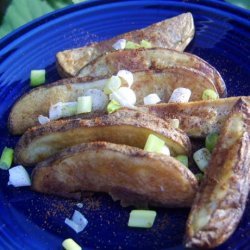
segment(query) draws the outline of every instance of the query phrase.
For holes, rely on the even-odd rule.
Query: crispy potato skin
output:
[[[112,45],[118,40],[122,38],[131,41],[139,43],[144,39],[150,41],[153,47],[160,47],[174,49],[179,51],[183,51],[193,38],[195,29],[192,14],[190,13],[185,13],[175,17],[156,23],[145,28],[144,29],[136,30],[120,35],[108,40],[97,43],[93,43],[88,46],[80,48],[69,50],[62,51],[57,54],[57,65],[58,71],[62,77],[69,77],[76,76],[80,69],[84,67],[88,63],[106,52],[113,51]]]
[[[104,54],[92,61],[87,65],[81,69],[77,75],[80,76],[105,77],[110,76],[116,74],[119,70],[124,69],[130,70],[131,72],[140,71],[151,69],[157,70],[162,69],[169,67],[184,67],[192,69],[200,72],[210,80],[214,85],[220,96],[221,97],[225,97],[227,94],[226,86],[221,76],[217,70],[205,61],[197,56],[189,53],[185,53],[163,48],[154,48],[150,49],[142,49],[126,50],[114,51]]]
[[[105,141],[133,146],[140,148],[144,148],[148,135],[152,133],[158,136],[166,142],[173,154],[189,154],[191,149],[190,141],[187,135],[180,130],[172,128],[168,123],[161,119],[150,115],[132,110],[122,110],[115,113],[88,120],[77,119],[63,120],[53,122],[40,126],[29,129],[21,138],[17,144],[15,151],[15,161],[20,164],[26,165],[31,165],[45,159],[50,156],[67,147],[86,142],[99,141]]]
[[[82,192],[87,191],[104,192],[108,193],[117,200],[121,200],[122,204],[134,205],[146,204],[167,207],[186,207],[190,206],[194,198],[197,187],[197,181],[193,173],[172,157],[159,154],[149,153],[143,150],[125,145],[121,145],[104,142],[93,142],[70,147],[38,164],[32,174],[32,188],[39,192],[58,195],[63,197],[80,198]]]
[[[99,77],[82,77],[84,78],[67,79],[61,80],[57,82],[33,89],[18,100],[12,109],[9,116],[9,129],[12,134],[22,134],[29,128],[39,124],[38,121],[38,116],[41,115],[48,116],[50,106],[58,102],[65,102],[76,101],[78,97],[83,95],[84,91],[91,88],[103,89],[107,80]],[[187,87],[192,91],[191,100],[200,100],[203,92],[206,89],[212,89],[216,90],[212,82],[206,78],[206,76],[196,70],[183,67],[172,67],[160,70],[149,70],[136,72],[133,74],[134,78],[134,82],[131,88],[135,91],[137,98],[137,105],[143,104],[143,98],[149,94],[153,93],[157,93],[160,97],[162,101],[167,102],[172,94],[173,90],[179,87]]]
[[[186,247],[213,248],[225,242],[235,230],[240,220],[245,208],[246,201],[249,191],[250,149],[250,109],[249,104],[242,99],[239,99],[232,110],[221,131],[219,140],[217,145],[213,152],[211,161],[204,180],[192,206],[192,209],[187,223],[186,238]]]
[[[184,131],[191,137],[200,138],[204,138],[207,134],[212,133],[218,133],[220,130],[222,125],[228,116],[234,105],[241,97],[229,97],[231,98],[220,99],[212,101],[200,101],[184,103],[164,103],[155,105],[141,106],[137,108],[142,112],[145,112],[159,117],[167,121],[170,119],[176,118],[180,120],[180,128]],[[250,97],[242,97],[246,102],[250,103]]]

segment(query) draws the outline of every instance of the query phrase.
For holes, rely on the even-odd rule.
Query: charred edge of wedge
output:
[[[124,109],[109,115],[105,115],[100,117],[88,120],[76,119],[62,120],[51,122],[47,124],[40,126],[34,127],[25,132],[17,144],[15,150],[15,162],[25,165],[30,165],[34,163],[27,159],[24,161],[25,155],[29,152],[25,152],[28,150],[29,144],[45,136],[51,135],[57,133],[57,137],[60,132],[74,131],[72,129],[91,128],[95,128],[119,126],[127,126],[133,128],[150,130],[167,141],[171,142],[170,148],[175,152],[176,147],[181,148],[184,154],[190,154],[191,148],[191,144],[189,139],[187,135],[181,130],[172,128],[172,126],[163,120],[157,117],[147,114],[140,112],[134,110]],[[88,139],[90,141],[94,140]],[[126,134],[124,138],[126,138]]]
[[[94,142],[90,143],[85,143],[68,148],[47,159],[36,166],[32,173],[32,187],[35,191],[67,197],[74,198],[80,198],[82,192],[86,191],[107,192],[115,199],[121,200],[121,204],[134,205],[148,204],[167,207],[183,207],[190,206],[194,197],[197,187],[197,180],[191,171],[183,166],[172,157],[147,152],[137,148],[125,145],[120,145],[104,142]],[[142,189],[139,182],[147,180],[144,175],[150,175],[151,182],[147,187],[145,192],[145,185]],[[82,184],[79,187],[79,174],[78,170],[82,168],[81,172],[88,184]],[[106,179],[113,178],[112,170],[115,169],[116,178],[113,182]],[[86,175],[93,173],[97,178],[89,176],[86,179]],[[60,178],[60,171],[62,171],[64,178]],[[96,156],[93,163],[92,152]],[[161,176],[167,173],[166,180]],[[169,185],[176,185],[174,189]],[[175,190],[174,194],[169,189]],[[106,159],[105,164],[102,158]],[[157,190],[158,195],[154,195]],[[71,180],[66,181],[69,177]],[[79,160],[82,156],[83,160]],[[112,160],[112,164],[108,163]],[[72,180],[76,177],[76,181]],[[71,162],[69,165],[67,161]]]
[[[169,47],[179,51],[183,51],[193,38],[195,29],[193,17],[191,13],[187,12],[161,21],[153,24],[141,29],[137,29],[117,36],[107,40],[102,41],[98,43],[95,42],[83,47],[70,50],[61,51],[56,54],[57,62],[60,66],[59,71],[63,77],[71,76],[75,76],[79,66],[75,66],[80,64],[80,60],[75,60],[76,62],[72,63],[71,55],[82,51],[87,49],[91,49],[90,53],[96,54],[94,56],[90,55],[88,62],[93,60],[96,56],[107,52],[113,49],[111,45],[119,39],[124,38],[128,40],[132,40],[135,42],[139,42],[143,39],[152,41],[154,47]],[[164,32],[170,25],[172,27],[171,31],[172,33],[175,28],[179,34],[181,31],[181,42],[177,39],[174,44],[171,38],[165,36],[161,39],[157,39],[157,34],[155,37],[151,35],[155,33],[159,34],[159,30],[165,33],[170,33],[168,32]],[[87,64],[81,63],[81,67],[83,67]]]
[[[250,108],[248,103],[241,97],[234,106],[222,130],[217,144],[213,152],[212,159],[204,180],[193,204],[191,212],[188,219],[186,233],[186,247],[212,248],[221,244],[229,238],[236,228],[243,214],[249,190],[249,179],[250,157],[248,153],[250,149]]]
[[[219,132],[222,125],[235,104],[240,98],[244,98],[246,102],[250,103],[250,97],[232,97],[223,99],[202,101],[197,101],[185,103],[164,103],[153,105],[143,106],[139,106],[138,110],[142,112],[149,113],[167,121],[170,119],[179,119],[180,123],[180,127],[179,128],[186,132],[189,136],[197,138],[201,137],[206,137],[207,134],[216,132],[217,133]]]
[[[69,86],[69,89],[71,84],[80,83],[87,83],[95,81],[101,80],[104,78],[98,77],[73,77],[75,78],[64,79],[48,84],[38,87],[32,89],[23,95],[19,98],[17,100],[11,109],[8,119],[7,125],[10,132],[11,133],[15,135],[19,135],[23,133],[25,131],[21,131],[16,127],[14,122],[15,116],[14,112],[15,112],[22,99],[35,92],[38,92],[43,90],[44,89],[52,88],[56,86],[62,85]]]
[[[116,55],[116,58],[120,58],[122,61],[122,58],[129,58],[144,57],[141,54],[152,51],[162,51],[168,52],[179,55],[184,55],[189,57],[192,62],[197,60],[197,64],[189,67],[186,65],[180,65],[176,62],[175,67],[183,67],[194,69],[204,74],[208,78],[212,81],[215,86],[220,97],[227,97],[227,92],[226,85],[220,73],[211,65],[203,59],[193,54],[185,52],[182,52],[166,48],[153,47],[155,48],[150,48],[146,49],[142,48],[130,50],[124,50],[110,51],[104,54],[100,55],[93,60],[89,62],[82,68],[78,71],[76,75],[79,75],[81,71],[88,67],[96,64],[99,60],[103,58],[106,62],[108,64],[112,57],[112,55]],[[166,65],[160,68],[156,63],[152,61],[149,66],[144,65],[138,68],[139,65],[136,62],[136,66],[130,65],[127,69],[133,72],[150,69],[155,70],[169,67],[174,67],[173,65]],[[107,77],[117,72],[113,72],[108,74],[103,75],[103,77]],[[195,65],[200,65],[198,66]]]

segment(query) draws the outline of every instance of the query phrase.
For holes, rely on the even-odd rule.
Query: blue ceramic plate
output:
[[[152,23],[189,11],[194,15],[196,30],[196,34],[194,39],[187,50],[205,59],[219,70],[227,83],[230,95],[250,95],[249,81],[250,77],[250,35],[249,12],[233,7],[221,2],[207,1],[197,1],[94,1],[72,6],[43,17],[15,31],[0,41],[0,151],[5,145],[14,147],[18,138],[10,135],[7,129],[7,120],[10,109],[16,100],[29,89],[29,78],[30,70],[40,68],[46,68],[48,77],[48,83],[59,79],[55,65],[55,55],[58,51],[81,46],[93,41],[103,40],[121,33],[143,27]],[[19,249],[32,250],[61,249],[61,242],[68,237],[73,238],[86,249],[138,249],[183,249],[182,243],[188,210],[182,209],[157,209],[158,214],[154,227],[148,230],[127,228],[127,222],[130,209],[122,209],[118,202],[113,202],[108,196],[99,194],[83,200],[83,208],[77,208],[75,201],[37,194],[28,188],[19,188],[7,187],[8,171],[0,171],[0,249]],[[250,239],[250,205],[248,204],[246,211],[236,232],[220,249],[249,249]],[[76,234],[64,224],[64,219],[71,216],[76,208],[88,218],[89,223],[83,233]]]

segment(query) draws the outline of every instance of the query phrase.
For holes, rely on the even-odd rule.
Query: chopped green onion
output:
[[[64,240],[62,244],[62,246],[63,246],[65,250],[82,250],[81,246],[78,245],[73,239],[69,238],[65,240]]]
[[[30,85],[33,87],[38,86],[44,83],[45,83],[46,77],[46,71],[44,70],[31,70],[30,79]]]
[[[81,96],[83,97],[78,97],[77,102],[77,114],[88,113],[92,111],[92,97],[90,96]]]
[[[170,156],[170,150],[168,146],[164,145],[161,151],[161,153],[165,155]]]
[[[151,210],[132,210],[130,213],[129,221],[128,222],[128,226],[131,227],[149,228],[151,228],[152,227],[156,217],[156,212]]]
[[[127,70],[119,70],[117,74],[117,76],[123,79],[127,82],[129,88],[131,88],[132,85],[134,81],[133,74],[133,73]]]
[[[197,180],[200,182],[204,179],[204,174],[200,173],[199,173],[195,175]]]
[[[14,154],[14,150],[11,148],[5,147],[2,152],[2,154],[0,160],[0,168],[6,170],[10,168],[13,160]]]
[[[161,100],[159,96],[155,93],[151,93],[153,94],[148,94],[150,95],[145,96],[143,100],[144,100],[144,105],[150,105],[159,103]]]
[[[110,114],[120,109],[121,107],[121,105],[117,102],[114,100],[112,100],[112,102],[111,100],[107,106],[107,112]]]
[[[187,167],[188,167],[188,157],[185,155],[179,155],[175,157],[177,160]]]
[[[31,184],[31,180],[28,173],[24,167],[20,165],[14,167],[9,169],[9,178],[8,185],[14,185],[12,186],[17,187],[30,186]]]
[[[186,103],[188,102],[190,98],[192,93],[190,89],[181,87],[180,88],[176,88],[172,93],[169,100],[169,103]]]
[[[218,94],[213,90],[211,89],[208,89],[204,90],[204,91],[202,95],[202,100],[215,100],[219,98]]]
[[[63,117],[67,117],[75,115],[77,110],[77,102],[58,102],[50,107],[49,114],[49,119],[51,120],[55,120],[59,119]]]
[[[124,39],[119,39],[119,40],[115,42],[112,46],[115,50],[123,50],[125,48],[126,44],[126,40]]]
[[[163,147],[164,149],[165,142],[163,140],[156,136],[152,134],[151,133],[148,137],[148,138],[145,145],[144,150],[145,150],[149,152],[162,153]]]
[[[218,140],[218,136],[219,137],[217,133],[212,133],[206,136],[205,144],[207,149],[212,153],[212,152],[216,145]]]
[[[200,149],[193,154],[193,158],[199,169],[203,172],[205,172],[205,171],[208,166],[209,162],[211,158],[211,154],[207,148],[202,148]]]
[[[98,89],[88,89],[85,93],[84,91],[84,96],[91,96],[92,100],[92,111],[101,111],[105,110],[107,106],[109,101],[108,97],[102,90]]]
[[[140,44],[132,42],[133,41],[127,41],[126,44],[125,49],[137,49],[141,47]]]
[[[121,80],[119,76],[112,76],[112,77],[108,79],[105,85],[104,90],[103,90],[105,94],[110,94],[115,91],[119,89],[121,86]]]
[[[146,40],[142,40],[140,43],[140,46],[144,48],[152,48],[152,46],[151,42],[150,42]]]

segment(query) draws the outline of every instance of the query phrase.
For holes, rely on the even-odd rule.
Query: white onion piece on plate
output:
[[[169,103],[184,103],[188,102],[191,96],[191,90],[186,88],[178,88],[174,90],[169,100]]]
[[[65,220],[65,224],[66,224],[70,227],[77,233],[78,233],[84,230],[85,227],[87,226],[88,222],[84,215],[79,212],[80,211],[75,210],[71,220],[67,218]]]
[[[58,102],[50,107],[49,114],[49,119],[51,120],[55,120],[59,119],[63,117],[68,117],[76,114],[77,106],[77,102],[68,102],[62,103],[64,102]]]
[[[31,181],[28,173],[24,167],[20,165],[14,167],[10,169],[9,170],[9,178],[8,185],[13,185],[15,187],[29,186],[31,185]]]
[[[122,87],[115,91],[111,94],[110,95],[110,100],[113,100],[117,102],[123,107],[131,108],[133,109],[135,108],[134,104],[136,103],[136,96],[133,90],[127,87]]]
[[[102,90],[96,89],[88,89],[84,94],[84,96],[91,96],[92,98],[92,111],[101,111],[105,109],[108,104],[109,100],[108,101],[108,97]]]
[[[133,84],[134,80],[132,72],[131,72],[127,70],[120,70],[119,72],[118,70],[117,76],[118,76],[123,79],[127,82],[129,88],[131,88],[132,84]]]
[[[50,119],[48,117],[41,115],[39,115],[38,118],[39,123],[42,125],[46,124],[46,123],[50,122]]]
[[[112,46],[115,50],[121,50],[125,49],[126,45],[126,40],[124,39],[120,39],[116,41]]]
[[[175,118],[174,118],[169,121],[169,122],[173,128],[177,129],[178,127],[179,129],[180,124],[180,120]]]
[[[151,93],[153,94],[150,94],[145,97],[144,98],[144,105],[150,105],[159,103],[161,100],[159,96],[155,93]]]
[[[165,155],[170,156],[170,151],[168,146],[166,145],[165,144],[161,151],[161,153]]]

